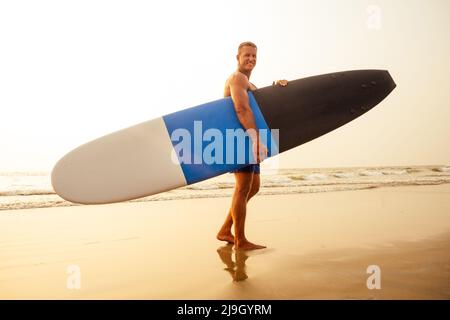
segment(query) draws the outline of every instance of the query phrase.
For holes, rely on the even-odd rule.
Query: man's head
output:
[[[238,69],[242,72],[251,72],[255,66],[256,65],[257,49],[256,45],[254,43],[250,42],[244,42],[239,45],[238,50],[237,58],[238,64]]]

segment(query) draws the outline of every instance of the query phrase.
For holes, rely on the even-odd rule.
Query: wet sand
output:
[[[450,183],[436,186],[393,187],[365,190],[292,195],[256,196],[249,204],[247,223],[247,236],[252,242],[267,245],[267,249],[250,252],[238,252],[214,238],[230,206],[230,198],[200,199],[127,203],[107,205],[0,211],[0,299],[450,299]],[[368,266],[379,266],[381,289],[367,289]]]

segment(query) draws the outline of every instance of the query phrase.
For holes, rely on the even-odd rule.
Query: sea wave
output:
[[[438,172],[450,172],[450,168],[449,166],[445,166],[443,167],[434,168],[431,170]]]
[[[261,174],[261,187],[258,194],[265,195],[298,194],[324,192],[346,191],[388,187],[420,185],[434,185],[446,183],[450,183],[450,166],[419,166],[417,167],[338,168],[306,169],[281,169],[277,173],[269,175]],[[72,206],[77,205],[63,200],[53,190],[50,183],[49,174],[35,173],[8,173],[0,177],[0,210],[26,209],[35,208]],[[233,193],[235,185],[234,175],[226,174],[212,179],[158,194],[130,201],[131,202],[161,201],[204,198],[230,197]]]
[[[0,191],[0,196],[22,196],[41,195],[52,195],[56,194],[53,190],[45,189],[42,190],[38,189],[30,189],[28,190],[18,190],[4,191]]]

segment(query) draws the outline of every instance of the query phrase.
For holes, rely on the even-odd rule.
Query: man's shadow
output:
[[[218,248],[217,251],[221,260],[226,266],[225,270],[230,274],[234,281],[239,282],[237,281],[242,281],[248,278],[245,269],[246,266],[245,263],[249,256],[242,250],[237,250],[234,252],[235,260],[234,262],[232,258],[233,250],[233,244],[228,244]]]

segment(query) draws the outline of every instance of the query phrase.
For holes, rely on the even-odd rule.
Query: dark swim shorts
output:
[[[260,165],[259,163],[257,164],[251,164],[247,166],[241,168],[230,172],[234,173],[240,173],[244,172],[251,173],[260,174]]]

